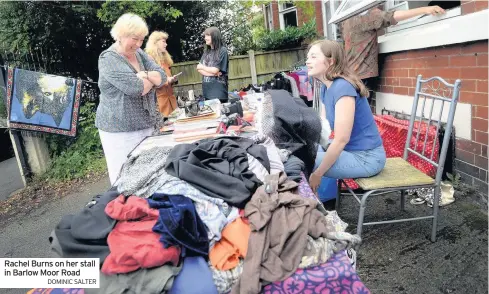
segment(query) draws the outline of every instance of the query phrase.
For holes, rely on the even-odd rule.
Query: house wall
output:
[[[487,202],[488,185],[488,44],[487,40],[482,40],[421,49],[403,51],[380,54],[379,59],[380,83],[377,94],[374,111],[381,113],[382,108],[406,112],[410,106],[415,89],[416,77],[420,74],[424,77],[440,76],[452,84],[456,79],[462,80],[460,98],[454,123],[456,139],[455,154],[455,171],[461,175],[463,182],[477,188],[483,195],[482,201]],[[463,15],[474,13],[488,8],[488,1],[462,1],[461,9]]]
[[[483,195],[483,201],[487,202],[488,186],[488,157],[487,152],[488,144],[488,40],[476,41],[433,47],[428,46],[410,50],[385,53],[379,55],[379,68],[380,78],[376,98],[373,102],[373,112],[381,113],[382,108],[408,113],[411,111],[411,102],[414,95],[416,78],[420,73],[424,77],[439,76],[452,83],[457,79],[461,79],[462,83],[459,103],[457,107],[454,125],[456,138],[455,159],[455,170],[461,175],[463,182],[476,187]],[[461,10],[462,16],[488,9],[488,1],[462,1]],[[323,35],[324,31],[322,17],[322,1],[315,1],[315,16],[319,34]],[[273,17],[278,19],[278,8]],[[385,44],[381,44],[381,49],[388,48]],[[299,25],[304,21],[299,15]],[[406,36],[402,38],[418,38],[415,36]]]
[[[376,112],[380,113],[383,107],[390,110],[404,111],[410,107],[408,99],[414,96],[416,77],[420,74],[426,78],[434,76],[440,76],[452,84],[457,78],[462,80],[459,104],[455,121],[456,148],[455,153],[455,166],[465,182],[478,187],[480,191],[487,195],[488,189],[488,157],[487,153],[488,145],[488,41],[480,41],[432,48],[391,53],[381,55],[380,84],[377,95]]]
[[[310,1],[313,2],[315,12],[313,17],[315,17],[317,30],[319,35],[322,36],[324,35],[323,18],[322,9],[321,4],[322,6],[322,1]],[[275,0],[271,2],[273,25],[274,30],[280,29],[278,2]],[[310,19],[305,16],[301,7],[297,7],[297,14],[298,24],[300,28],[304,23],[309,21]]]

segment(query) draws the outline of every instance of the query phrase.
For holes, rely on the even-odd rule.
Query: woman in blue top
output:
[[[328,40],[321,40],[313,43],[309,50],[307,58],[308,75],[319,79],[323,84],[321,91],[321,114],[325,113],[326,118],[335,134],[334,138],[325,152],[321,147],[317,154],[314,170],[309,179],[312,189],[316,190],[320,183],[322,176],[339,179],[369,177],[378,174],[384,167],[386,160],[386,156],[383,144],[366,97],[369,95],[368,90],[358,77],[348,69],[343,47],[339,43]]]

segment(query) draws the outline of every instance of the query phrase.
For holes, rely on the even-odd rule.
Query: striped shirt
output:
[[[156,106],[154,97],[155,93],[154,88],[145,95],[142,94],[144,87],[143,81],[136,76],[137,72],[124,57],[117,52],[114,44],[100,54],[98,62],[99,76],[98,84],[100,91],[100,102],[97,109],[95,123],[97,128],[107,132],[130,132],[149,128],[153,128],[156,122],[155,112]],[[161,87],[165,83],[167,78],[163,69],[158,65],[142,50],[138,48],[136,55],[141,70],[146,71],[157,71],[161,74],[162,82],[157,88]]]

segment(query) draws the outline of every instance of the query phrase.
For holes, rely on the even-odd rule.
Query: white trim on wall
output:
[[[380,115],[383,109],[409,114],[411,114],[413,100],[412,96],[401,95],[389,93],[376,92],[376,113]],[[471,135],[472,128],[471,123],[471,119],[467,119],[472,117],[471,110],[471,104],[462,103],[458,103],[455,114],[454,121],[455,135],[460,138],[472,140]],[[441,101],[436,101],[433,110],[433,114],[438,114],[440,110]],[[446,104],[443,110],[442,121],[446,122],[449,110]],[[427,99],[425,108],[429,110],[431,106],[431,99]],[[437,117],[439,115],[433,115],[433,118]],[[418,108],[419,112],[421,110],[419,106]],[[421,111],[417,114],[420,115]]]
[[[467,42],[488,39],[489,35],[488,21],[489,17],[488,9],[478,12],[449,18],[419,26],[391,33],[378,37],[379,47],[379,53],[385,53],[433,47]]]

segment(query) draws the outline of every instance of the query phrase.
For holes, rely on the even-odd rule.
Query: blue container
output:
[[[337,180],[333,178],[324,177],[323,176],[317,192],[321,202],[325,202],[336,198],[337,188]]]

